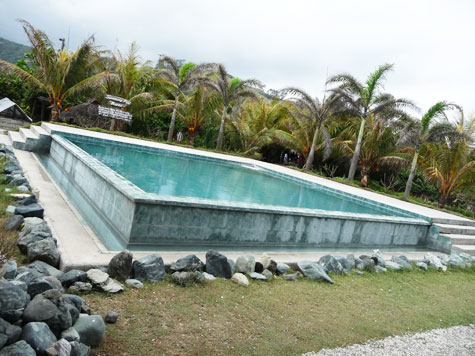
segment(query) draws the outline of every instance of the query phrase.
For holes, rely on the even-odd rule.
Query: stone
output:
[[[374,272],[378,273],[382,273],[387,272],[387,269],[386,268],[379,265],[375,265],[377,266],[374,266]]]
[[[27,248],[27,257],[30,262],[37,260],[39,260],[51,265],[51,266],[55,267],[59,266],[60,259],[60,255],[58,250],[53,240],[51,239],[46,239],[29,244]]]
[[[43,207],[39,204],[38,203],[34,203],[26,206],[20,206],[16,208],[15,213],[17,215],[21,215],[26,218],[27,217],[34,217],[43,218],[44,211]]]
[[[16,207],[11,205],[10,205],[6,207],[5,213],[8,215],[15,215]]]
[[[193,272],[184,271],[182,272],[176,272],[172,273],[171,278],[174,283],[183,287],[188,287],[201,282],[204,280],[202,273],[197,271]]]
[[[297,273],[289,274],[287,273],[282,275],[282,278],[287,281],[297,281],[299,274],[299,272],[295,272]]]
[[[34,297],[28,304],[25,309],[23,315],[23,320],[26,322],[34,322],[45,321],[54,317],[58,312],[58,308],[54,302],[46,298],[41,294]]]
[[[402,270],[403,267],[397,263],[393,261],[388,261],[390,260],[386,261],[385,262],[385,268],[396,271]]]
[[[270,263],[267,269],[273,274],[275,274],[277,269],[277,263],[276,261],[272,259],[270,262]]]
[[[196,255],[192,254],[179,259],[170,266],[170,270],[174,272],[183,272],[183,271],[187,272],[191,272],[198,271],[200,272],[204,270],[205,266],[204,264]]]
[[[263,263],[257,262],[256,261],[254,268],[254,272],[261,273],[264,269],[263,265],[261,264]]]
[[[262,272],[262,275],[267,279],[265,280],[269,281],[273,279],[273,274],[270,270],[266,269]]]
[[[439,259],[442,265],[447,266],[449,263],[449,256],[445,254],[438,254],[438,256],[437,256]]]
[[[98,269],[91,269],[87,271],[87,277],[94,286],[100,286],[105,284],[109,278],[108,274]]]
[[[355,260],[355,268],[359,270],[360,271],[364,270],[365,269],[365,265],[363,261],[363,260],[359,259],[361,258],[356,257]],[[373,262],[374,264],[374,261]]]
[[[27,286],[30,282],[36,278],[42,277],[44,276],[40,273],[32,269],[22,266],[17,269],[17,273],[15,277],[14,281],[20,281],[25,283],[26,285],[26,289],[27,291]]]
[[[5,334],[7,337],[7,345],[13,344],[17,342],[20,338],[21,337],[22,329],[20,326],[14,325],[9,325],[6,330],[5,333]]]
[[[29,302],[30,298],[26,291],[20,287],[10,282],[0,280],[0,317],[11,323],[18,321],[21,317],[25,308]]]
[[[458,256],[462,258],[463,259],[465,263],[473,263],[474,261],[473,257],[470,255],[464,252],[456,252]]]
[[[8,338],[5,334],[1,334],[0,332],[0,349],[4,347],[6,345]]]
[[[86,282],[87,278],[87,273],[83,271],[76,269],[72,269],[62,275],[59,279],[61,283],[65,288],[69,288],[69,287],[77,282]]]
[[[231,277],[231,281],[238,284],[238,285],[249,286],[249,281],[245,275],[241,273],[237,272]]]
[[[108,272],[111,278],[114,278],[121,281],[125,281],[127,279],[131,276],[133,256],[128,250],[124,250],[114,256],[110,261],[108,265]]]
[[[382,267],[385,267],[385,260],[382,255],[380,251],[381,250],[375,249],[377,250],[373,250],[373,255],[370,257],[375,261],[376,265],[378,265]]]
[[[206,272],[203,272],[202,274],[205,280],[211,281],[212,280],[216,280],[216,277]]]
[[[376,264],[375,260],[368,256],[364,255],[363,255],[359,257],[363,264],[363,269],[368,270],[372,270]]]
[[[27,193],[31,190],[30,189],[27,185],[21,185],[17,187],[17,191],[21,193]]]
[[[24,221],[24,217],[21,215],[13,215],[13,216],[6,220],[5,223],[5,229],[10,230],[18,230],[23,222]]]
[[[17,262],[14,260],[8,260],[5,266],[3,277],[4,278],[8,280],[11,280],[15,278],[17,271]]]
[[[249,277],[254,280],[257,280],[266,281],[267,279],[263,274],[255,272],[253,272],[249,274]]]
[[[46,281],[46,277],[40,277],[34,279],[28,284],[27,291],[31,298],[35,297],[37,295],[54,288],[53,284],[47,280]]]
[[[24,198],[15,202],[15,205],[20,206],[27,206],[32,204],[37,203],[36,196],[33,194],[31,194]]]
[[[83,299],[79,296],[71,294],[65,294],[62,296],[66,298],[79,310],[81,310],[82,307],[85,303],[84,299]]]
[[[268,268],[270,265],[272,260],[270,256],[267,254],[265,253],[261,255],[260,261],[263,267],[263,269],[268,269]]]
[[[21,169],[18,163],[14,162],[11,162],[6,165],[5,165],[4,169],[4,173],[9,174],[10,174],[14,171],[19,170]]]
[[[90,347],[82,343],[75,341],[71,341],[73,342],[70,342],[71,347],[72,347],[70,356],[89,356],[90,354]]]
[[[411,264],[412,263],[410,263],[404,259],[400,257],[396,256],[392,256],[390,260],[400,265],[403,269],[412,270],[413,268]]]
[[[143,283],[138,280],[134,279],[127,279],[125,282],[126,285],[137,289],[142,288],[144,287]]]
[[[34,217],[32,218],[25,218],[23,228],[21,229],[20,236],[21,237],[33,231],[42,232],[46,232],[50,234],[51,234],[51,231],[47,224],[44,220],[39,218]]]
[[[15,187],[23,185],[29,182],[23,176],[19,174],[15,174],[13,177],[13,178],[8,184],[9,187]]]
[[[91,291],[92,289],[92,284],[91,284],[87,282],[75,282],[71,287],[70,285],[69,290],[76,293],[87,293]]]
[[[346,259],[350,265],[350,268],[348,269],[352,269],[356,268],[356,259],[354,255],[355,254],[348,254],[346,258]]]
[[[290,266],[284,263],[277,263],[276,270],[277,274],[281,274],[279,275],[285,274],[290,271]]]
[[[0,350],[0,356],[36,356],[36,352],[26,341],[22,340],[21,340],[11,345],[7,346]]]
[[[112,324],[116,323],[119,316],[120,315],[116,312],[108,312],[105,317],[105,322],[108,323]]]
[[[139,259],[133,262],[132,271],[133,278],[140,281],[159,282],[165,278],[166,274],[164,265],[163,260],[161,256],[157,254],[152,254]]]
[[[224,278],[228,279],[232,277],[231,268],[230,263],[229,265],[228,260],[225,256],[214,250],[209,250],[206,255],[206,272],[220,278]]]
[[[27,284],[24,282],[20,280],[11,280],[8,282],[12,285],[14,285],[20,288],[26,292],[27,292]]]
[[[255,271],[255,260],[254,256],[250,255],[245,255],[247,256],[239,256],[236,261],[236,271],[238,272],[247,274]]]
[[[50,347],[46,350],[46,355],[51,356],[70,356],[71,351],[72,347],[68,341],[64,339],[60,339]]]
[[[80,341],[80,337],[77,331],[72,327],[69,328],[61,332],[61,338],[66,340],[70,342],[73,341]]]
[[[343,266],[338,262],[336,258],[330,255],[325,255],[320,258],[319,263],[325,270],[327,272],[333,272],[331,273],[341,274],[343,271]]]
[[[38,355],[45,355],[46,348],[48,348],[57,341],[55,336],[50,329],[46,323],[42,322],[31,322],[26,324],[23,328],[22,332],[21,339],[25,341],[36,351]]]
[[[354,268],[354,261],[353,259],[353,263],[349,262],[345,257],[341,256],[335,256],[336,261],[338,261],[343,268],[343,269],[350,270],[353,268]]]
[[[38,271],[37,272],[45,276],[52,276],[58,279],[62,277],[64,273],[56,268],[42,261],[38,260],[37,260],[27,265],[30,270]]]
[[[227,260],[231,270],[231,275],[235,273],[236,273],[236,264],[234,260],[228,258]]]
[[[309,278],[313,280],[322,280],[331,283],[333,283],[332,279],[328,276],[323,267],[319,264],[315,262],[307,261],[299,261],[298,264],[299,269],[300,269],[304,276]]]
[[[28,248],[29,245],[36,242],[41,241],[45,239],[49,239],[53,241],[54,243],[54,241],[50,233],[42,232],[32,232],[19,238],[17,242],[17,245],[23,254],[27,254]]]
[[[466,266],[465,262],[464,261],[459,255],[452,253],[448,261],[448,266],[453,268],[456,267],[465,268]]]
[[[79,334],[81,343],[83,343],[88,346],[97,346],[103,339],[105,335],[106,327],[104,321],[100,315],[94,315],[80,314],[78,319],[73,326],[78,333]]]
[[[99,288],[103,289],[101,290],[107,293],[115,293],[122,292],[124,289],[123,285],[111,278],[109,278],[106,282],[106,283]]]
[[[439,258],[428,252],[424,256],[424,262],[428,263],[427,264],[436,268],[439,270],[443,270],[443,266],[440,261]]]

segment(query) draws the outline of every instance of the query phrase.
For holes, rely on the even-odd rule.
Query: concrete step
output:
[[[460,251],[464,252],[472,256],[475,256],[475,246],[473,245],[452,245],[452,249],[456,249]]]
[[[465,235],[475,235],[475,227],[469,226],[454,225],[442,224],[438,224],[438,223],[434,225],[436,225],[440,227],[440,233]]]
[[[442,236],[447,237],[452,239],[452,244],[455,245],[475,245],[475,235],[470,235],[450,234],[441,234]]]
[[[8,134],[9,137],[12,142],[12,146],[17,149],[24,149],[26,142],[26,140],[21,136],[19,132],[13,131],[9,131]]]
[[[466,226],[471,226],[475,227],[475,220],[471,220],[467,218],[454,219],[438,218],[433,218],[432,221],[435,224],[457,225]]]
[[[44,136],[50,136],[50,134],[44,129],[40,126],[35,125],[31,125],[30,128],[31,131],[39,137]]]
[[[19,133],[27,142],[30,140],[38,140],[39,138],[39,136],[35,135],[35,133],[29,129],[25,128],[19,128]]]

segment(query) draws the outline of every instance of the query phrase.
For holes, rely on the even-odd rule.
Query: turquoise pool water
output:
[[[225,201],[234,201],[269,205],[361,213],[380,215],[397,215],[359,202],[344,200],[340,196],[318,190],[319,186],[297,182],[280,177],[272,175],[262,168],[255,168],[245,165],[232,164],[200,159],[192,159],[181,157],[165,151],[158,151],[151,153],[125,147],[109,146],[98,144],[80,142],[72,140],[73,143],[133,183],[145,192],[184,197],[191,197]]]

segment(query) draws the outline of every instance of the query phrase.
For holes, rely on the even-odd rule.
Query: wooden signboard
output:
[[[120,97],[109,95],[104,96],[109,102],[109,107],[98,105],[98,114],[102,116],[112,118],[114,122],[115,119],[124,121],[131,124],[132,118],[132,114],[129,112],[121,110],[132,103],[128,100]]]

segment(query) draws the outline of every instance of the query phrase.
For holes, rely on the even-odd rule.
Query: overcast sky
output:
[[[381,63],[395,63],[395,70],[387,78],[385,90],[399,97],[411,99],[425,111],[437,101],[444,100],[455,102],[463,106],[466,114],[475,114],[475,0],[417,0],[329,0],[325,1],[235,0],[164,1],[128,0],[1,0],[0,37],[26,44],[27,40],[17,19],[21,18],[47,33],[51,40],[60,47],[59,37],[69,37],[69,47],[74,49],[90,35],[95,34],[96,43],[110,49],[126,49],[133,40],[138,43],[142,57],[156,62],[160,53],[195,62],[219,62],[225,64],[230,73],[243,79],[254,78],[261,80],[269,88],[280,89],[286,86],[298,86],[319,97],[323,95],[327,75],[348,71],[362,81]]]

